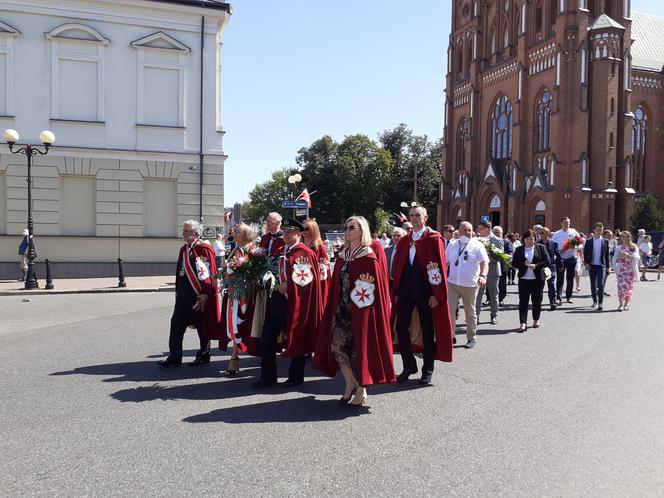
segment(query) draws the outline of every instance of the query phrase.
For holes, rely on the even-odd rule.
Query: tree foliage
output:
[[[247,221],[260,221],[271,210],[283,211],[280,207],[282,199],[292,199],[305,187],[313,194],[310,215],[322,224],[341,224],[349,215],[361,215],[366,217],[375,232],[390,231],[388,220],[391,213],[400,211],[400,202],[414,201],[413,178],[416,169],[418,182],[417,201],[429,210],[430,224],[435,226],[435,216],[440,180],[440,143],[431,143],[427,136],[416,136],[406,125],[402,124],[392,130],[387,130],[380,134],[377,142],[362,134],[346,136],[340,143],[327,135],[300,149],[295,159],[296,167],[284,169],[273,173],[270,180],[255,187],[250,193],[250,204],[244,212]],[[287,182],[288,176],[298,171],[304,179],[297,187],[297,193]]]
[[[664,229],[664,210],[658,208],[658,202],[656,197],[651,194],[647,194],[641,201],[637,203],[635,210],[631,218],[632,228],[632,233],[636,234],[639,229],[645,229],[646,232],[662,230]]]

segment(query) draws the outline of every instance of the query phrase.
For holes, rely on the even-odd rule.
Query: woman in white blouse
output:
[[[540,324],[541,306],[545,281],[542,272],[545,267],[550,268],[551,263],[547,249],[541,244],[536,244],[534,233],[527,229],[523,235],[523,245],[515,249],[511,266],[518,270],[518,280],[519,300],[520,332],[525,332],[527,328],[527,317],[530,301],[532,301],[533,328],[538,328]]]

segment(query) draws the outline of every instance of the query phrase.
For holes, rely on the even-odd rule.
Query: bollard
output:
[[[121,258],[117,258],[118,263],[119,273],[119,277],[118,288],[122,288],[126,287],[126,282],[125,282]]]
[[[54,289],[54,284],[53,286],[52,280],[50,264],[50,260],[46,258],[45,262],[46,268],[46,284],[45,289],[50,290]]]

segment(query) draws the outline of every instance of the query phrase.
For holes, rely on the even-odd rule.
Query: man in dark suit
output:
[[[392,244],[385,249],[385,253],[387,261],[390,286],[391,286],[393,278],[393,273],[394,257],[396,253],[396,247],[399,241],[407,233],[403,228],[395,227],[392,233]]]
[[[594,226],[593,238],[589,238],[585,243],[584,248],[584,259],[589,273],[591,285],[591,291],[593,302],[593,307],[600,311],[603,309],[604,286],[605,276],[609,269],[609,242],[603,236],[604,225],[600,222],[596,222]]]
[[[453,235],[455,230],[454,226],[450,225],[445,225],[443,228],[442,233],[444,240],[444,244],[445,250],[453,238]]]

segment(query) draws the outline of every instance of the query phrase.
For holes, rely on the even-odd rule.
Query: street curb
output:
[[[170,287],[153,287],[131,288],[108,288],[86,289],[71,289],[59,290],[55,289],[51,290],[40,289],[30,290],[0,291],[0,296],[12,296],[35,295],[71,294],[89,294],[112,293],[123,293],[132,292],[136,293],[159,292],[174,292],[176,287],[172,286]]]

